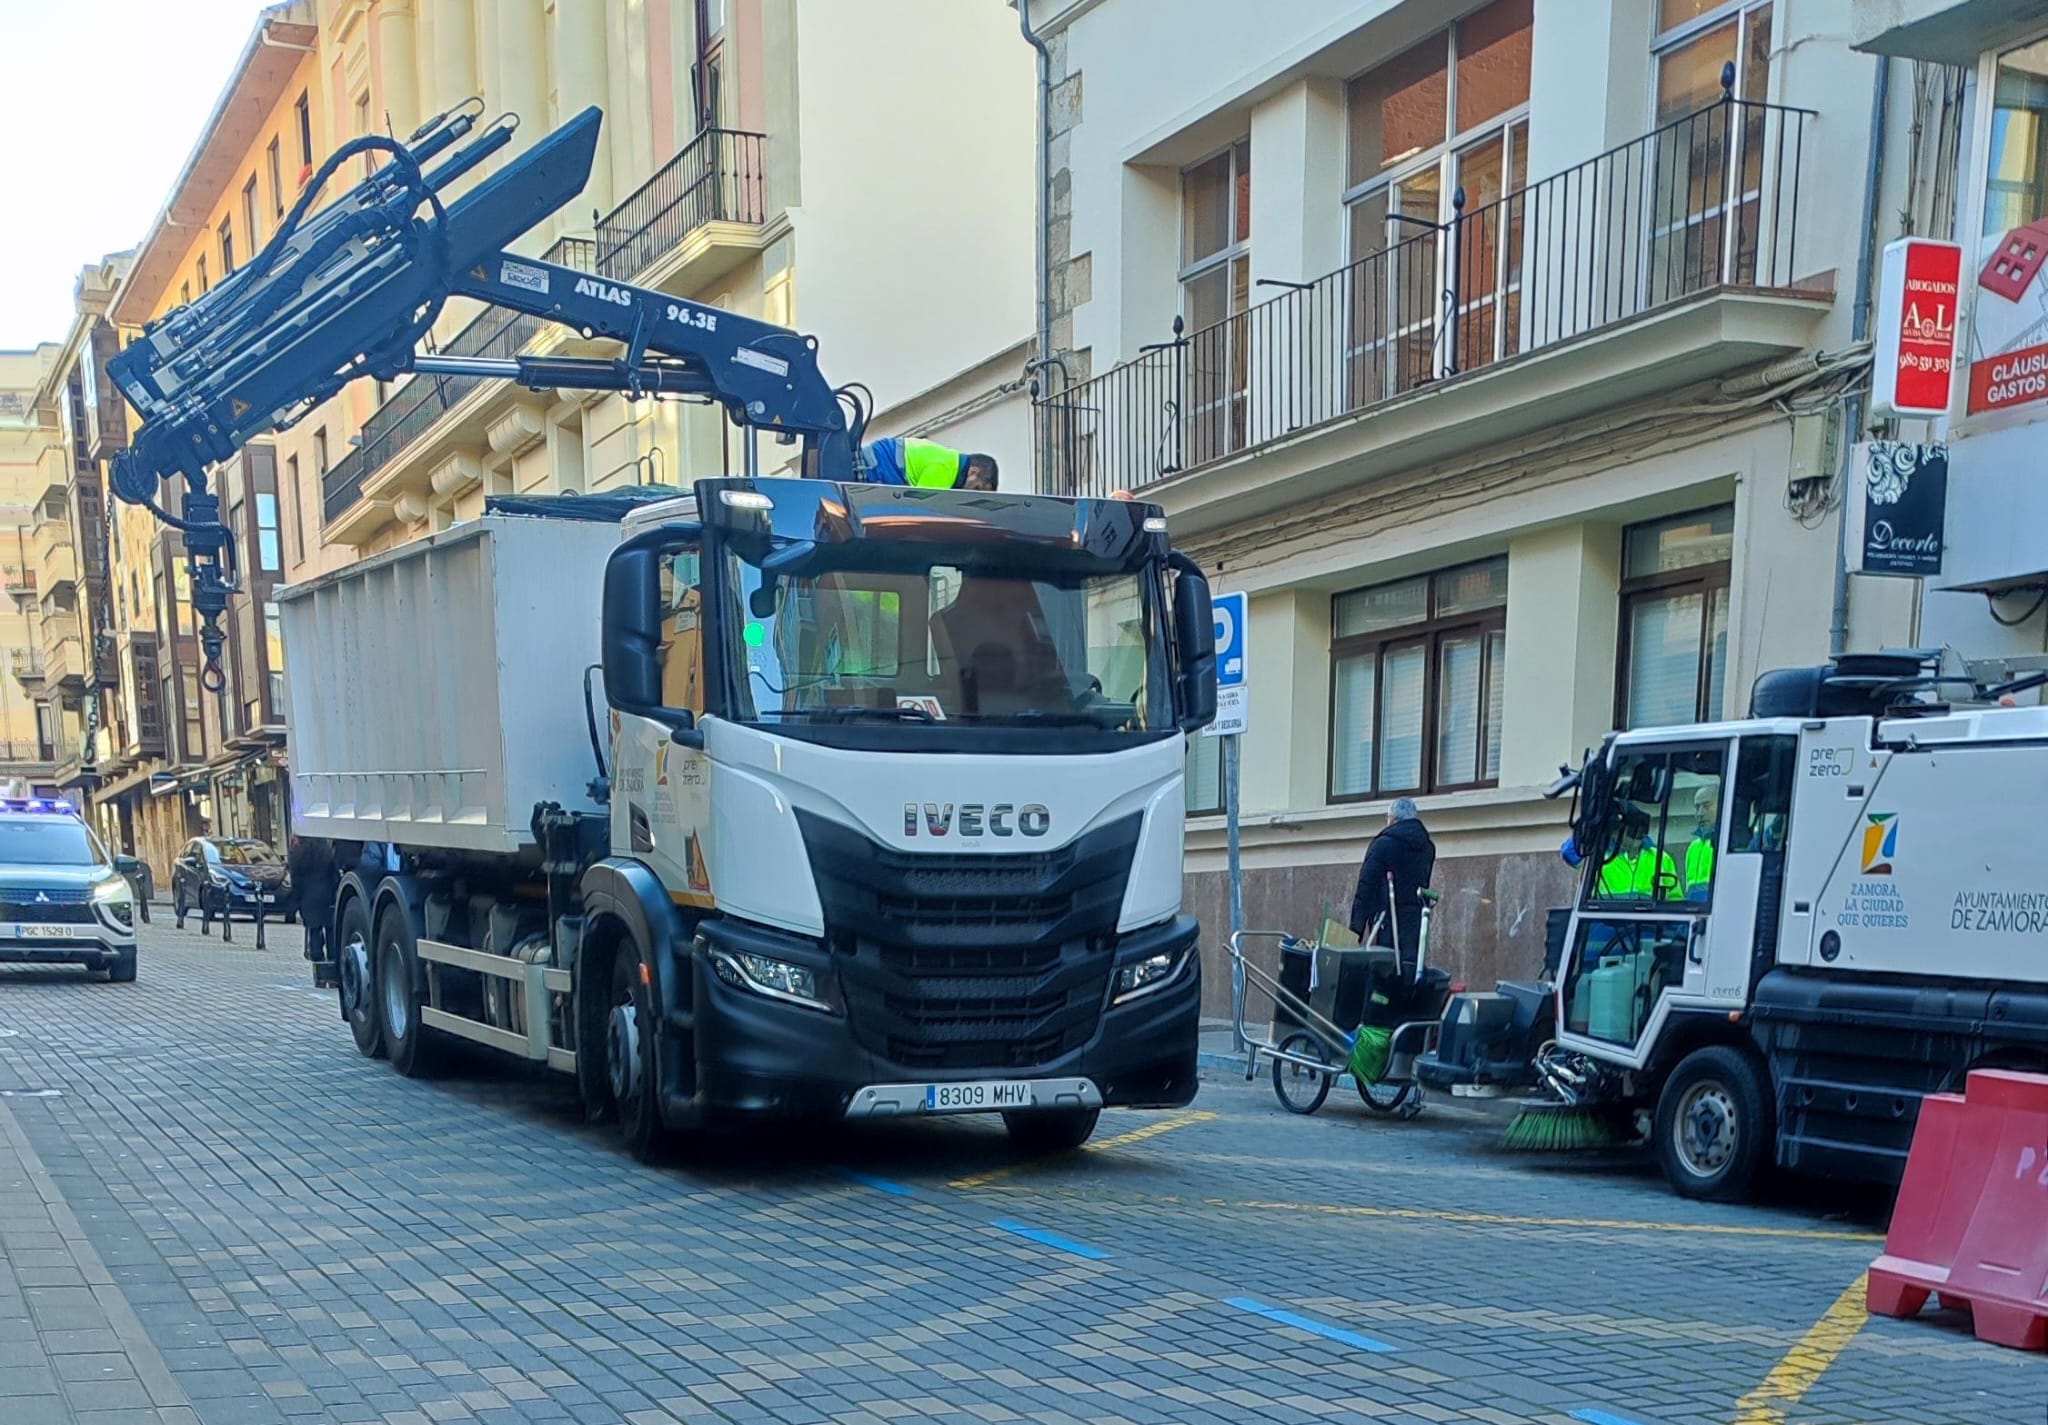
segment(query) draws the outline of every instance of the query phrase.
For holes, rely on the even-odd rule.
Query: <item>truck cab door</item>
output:
[[[1713,1004],[1710,965],[1716,941],[1718,883],[1722,877],[1726,822],[1722,794],[1729,749],[1726,736],[1695,741],[1619,744],[1612,750],[1612,793],[1592,848],[1581,847],[1586,869],[1560,974],[1559,1039],[1561,1045],[1640,1067],[1669,1014]]]

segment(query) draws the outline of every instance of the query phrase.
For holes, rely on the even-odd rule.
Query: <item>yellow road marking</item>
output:
[[[1668,1234],[1792,1239],[1856,1244],[1883,1241],[1881,1234],[1834,1230],[1639,1220],[1528,1216],[1418,1209],[1276,1201],[1236,1201],[1220,1198],[1191,1198],[1127,1193],[1121,1195],[1123,1201],[1174,1206],[1197,1206],[1229,1210],[1287,1211],[1323,1215],[1508,1227],[1541,1227]],[[995,1184],[1020,1164],[962,1181],[953,1186]],[[1171,1123],[1142,1131],[1148,1135],[1181,1125]],[[1085,1193],[1080,1189],[1053,1188],[1055,1192]],[[1108,1147],[1124,1139],[1111,1139],[1098,1146]],[[1090,1188],[1084,1195],[1099,1196],[1099,1190]]]
[[[1883,1241],[1879,1234],[1759,1226],[1511,1215],[1400,1208],[1263,1201],[1253,1201],[1226,1205],[1252,1209],[1297,1211],[1330,1215],[1436,1221],[1477,1225],[1530,1226],[1665,1233],[1789,1238],[1851,1242]]]
[[[1191,1111],[1155,1120],[1137,1129],[1086,1145],[1083,1151],[1094,1152],[1116,1148],[1147,1140],[1184,1127],[1214,1119],[1219,1115],[1209,1111]],[[1010,1164],[955,1180],[948,1185],[955,1189],[972,1189],[990,1185],[1036,1165],[1028,1162]]]
[[[1782,1425],[1787,1410],[1798,1403],[1847,1346],[1867,1321],[1866,1275],[1860,1275],[1764,1378],[1758,1387],[1741,1398],[1737,1405],[1736,1425]]]

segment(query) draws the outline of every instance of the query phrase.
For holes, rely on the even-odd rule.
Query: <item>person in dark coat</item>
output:
[[[325,979],[334,951],[329,942],[339,882],[339,868],[332,845],[324,839],[293,836],[287,846],[287,867],[296,896],[298,912],[304,932],[304,956],[316,966],[316,979]]]
[[[1421,929],[1422,891],[1429,886],[1437,852],[1412,799],[1396,799],[1388,810],[1388,825],[1370,844],[1362,863],[1350,911],[1349,926],[1363,940],[1378,922],[1378,931],[1372,943],[1398,947],[1404,978],[1414,978]]]

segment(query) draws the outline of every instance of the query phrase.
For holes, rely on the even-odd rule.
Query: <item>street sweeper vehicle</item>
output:
[[[1454,996],[1426,1075],[1438,1081],[1513,1080],[1518,1057],[1547,1092],[1516,1124],[1526,1147],[1623,1141],[1644,1128],[1670,1185],[1686,1197],[1743,1198],[1764,1168],[1895,1184],[1903,1169],[1923,1095],[1959,1089],[1973,1067],[2048,1069],[2048,859],[2043,858],[2039,817],[2048,800],[2048,708],[1996,705],[2044,679],[2039,673],[1997,687],[1940,675],[1922,654],[1845,656],[1824,667],[1767,673],[1756,684],[1749,720],[1615,733],[1560,789],[1576,791],[1572,842],[1584,863],[1547,1006],[1520,992]]]
[[[143,423],[113,472],[116,490],[184,531],[211,683],[236,562],[207,467],[357,376],[498,377],[531,387],[702,396],[743,427],[801,441],[800,478],[707,479],[656,503],[603,495],[499,500],[480,517],[281,592],[296,831],[344,849],[333,977],[358,1048],[412,1076],[457,1038],[575,1076],[585,1107],[646,1157],[670,1129],[763,1122],[994,1112],[1029,1150],[1077,1146],[1106,1106],[1179,1107],[1195,1095],[1199,999],[1198,926],[1180,913],[1184,740],[1215,713],[1214,631],[1207,584],[1149,503],[861,484],[854,463],[864,416],[857,390],[826,385],[811,337],[503,249],[584,186],[598,133],[591,109],[450,202],[439,191],[503,144],[502,125],[466,143],[473,114],[444,115],[404,144],[368,137],[338,148],[265,251],[202,298],[150,327],[109,366]],[[618,343],[617,357],[471,359],[416,354],[412,345],[454,292]],[[355,153],[384,165],[317,216],[307,201]],[[156,507],[159,481],[185,481],[176,513]]]

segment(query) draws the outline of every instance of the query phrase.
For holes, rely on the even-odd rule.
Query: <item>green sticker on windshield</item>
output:
[[[749,621],[744,628],[743,637],[746,644],[750,647],[758,648],[764,645],[766,640],[765,624]]]

